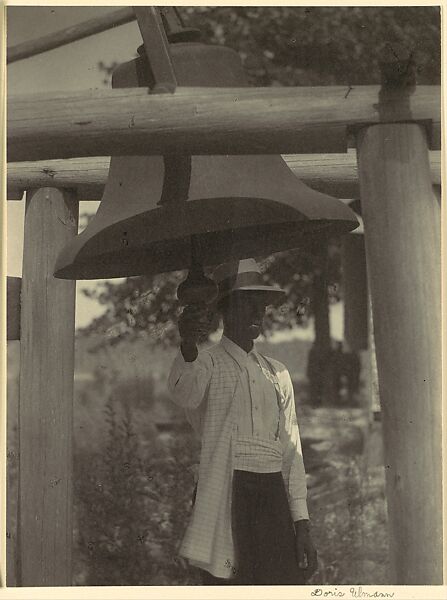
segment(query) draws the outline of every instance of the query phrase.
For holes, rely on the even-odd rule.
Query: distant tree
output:
[[[205,41],[230,46],[237,50],[241,56],[245,69],[254,85],[281,85],[288,86],[311,85],[354,85],[378,83],[380,79],[378,49],[384,41],[398,42],[414,50],[418,67],[418,83],[423,84],[440,83],[440,7],[412,6],[368,7],[320,7],[268,6],[216,7],[181,7],[181,13],[190,24],[202,30]]]
[[[101,334],[102,340],[96,347],[109,344],[115,344],[126,338],[130,340],[143,337],[152,343],[167,346],[178,343],[176,320],[181,309],[176,296],[177,285],[186,277],[186,271],[175,271],[170,273],[152,276],[130,277],[118,284],[108,281],[102,282],[96,290],[84,290],[85,295],[96,300],[106,308],[105,312],[80,331],[81,335]],[[322,259],[316,248],[307,248],[303,250],[293,250],[273,255],[259,261],[265,282],[278,284],[286,290],[286,301],[278,308],[269,310],[265,320],[265,332],[306,324],[317,302],[313,299],[315,279],[322,275],[316,263]],[[326,292],[326,312],[328,302],[339,301],[340,263],[339,239],[333,239],[323,245],[326,250],[323,255]],[[220,324],[216,313],[210,324],[210,331],[215,330]],[[323,341],[325,333],[316,336]]]
[[[176,294],[177,287],[184,277],[184,273],[180,271],[153,276],[131,277],[122,282],[117,284],[107,281],[101,283],[98,290],[82,290],[87,297],[95,299],[106,307],[105,313],[91,322],[88,326],[79,331],[83,335],[88,335],[92,333],[102,334],[102,341],[96,347],[108,344],[116,344],[125,338],[131,340],[140,337],[147,337],[148,341],[164,345],[169,345],[177,341],[177,329],[174,323],[179,310]]]
[[[180,13],[187,24],[201,29],[203,42],[226,45],[239,52],[245,69],[252,84],[265,86],[272,85],[294,86],[305,85],[357,85],[378,83],[380,79],[378,50],[385,41],[401,43],[414,51],[418,69],[418,84],[439,84],[441,59],[440,8],[435,6],[346,7],[247,6],[239,7],[235,6],[191,7],[179,7]],[[101,61],[100,66],[106,77],[110,76],[115,64],[107,64]]]

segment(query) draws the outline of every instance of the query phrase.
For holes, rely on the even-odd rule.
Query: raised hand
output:
[[[186,305],[178,320],[178,328],[181,339],[181,349],[183,356],[187,362],[192,362],[198,355],[197,344],[208,332],[210,324],[210,311],[205,303]]]

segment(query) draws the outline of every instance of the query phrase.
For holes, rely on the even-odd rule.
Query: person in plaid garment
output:
[[[303,460],[291,378],[284,364],[258,353],[253,342],[260,335],[266,308],[284,298],[284,290],[265,284],[258,265],[252,258],[218,266],[213,276],[219,288],[217,307],[223,319],[223,334],[219,343],[199,353],[197,345],[208,324],[207,310],[197,306],[186,306],[179,320],[180,348],[170,371],[168,385],[173,401],[184,409],[188,419],[201,442],[200,462],[191,518],[180,547],[180,554],[200,569],[204,585],[302,585],[317,569],[317,554],[312,541],[306,500],[307,492]]]

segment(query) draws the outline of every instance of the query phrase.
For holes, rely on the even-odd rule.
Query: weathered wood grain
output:
[[[53,277],[54,264],[59,251],[77,233],[78,203],[73,193],[46,188],[29,192],[26,205],[22,290],[21,331],[20,405],[19,409],[20,459],[19,537],[20,553],[19,586],[44,586],[71,585],[72,519],[72,414],[74,353],[75,282],[58,280]]]
[[[7,340],[20,340],[20,306],[21,284],[21,277],[13,277],[7,276]]]
[[[12,163],[8,165],[7,181],[8,189],[8,199],[21,199],[24,190],[46,186],[77,190],[79,198],[83,200],[101,200],[109,169],[110,157],[88,157],[83,158]],[[308,185],[313,188],[336,197],[354,199],[359,197],[359,190],[356,153],[344,153],[342,154],[318,154],[284,155],[285,161],[295,174]],[[433,185],[440,185],[441,157],[440,151],[431,151],[429,156],[432,181]]]
[[[202,154],[244,154],[345,152],[348,127],[379,123],[378,98],[379,86],[329,87],[248,88],[178,88],[174,94],[149,94],[147,89],[135,88],[32,95],[11,97],[8,104],[8,158],[9,162],[88,156],[125,155]],[[412,120],[427,120],[440,125],[440,86],[420,86],[411,97],[410,112]]]
[[[390,124],[367,128],[358,137],[359,172],[368,266],[371,290],[374,329],[383,421],[390,535],[395,583],[402,585],[437,585],[442,583],[442,542],[441,385],[441,286],[440,205],[432,189],[425,131],[418,124]]]
[[[102,196],[108,175],[110,163],[110,157],[91,157],[74,159],[11,163],[7,166],[7,199],[20,200],[25,190],[46,187],[76,190],[80,200],[99,200]]]

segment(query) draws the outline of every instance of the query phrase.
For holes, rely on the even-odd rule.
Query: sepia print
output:
[[[7,6],[7,458],[6,571],[1,578],[6,587],[107,586],[298,586],[294,597],[403,598],[394,586],[427,586],[425,598],[437,598],[443,583],[441,352],[441,157],[440,153],[441,75],[440,6],[323,6],[281,5],[217,6]]]

